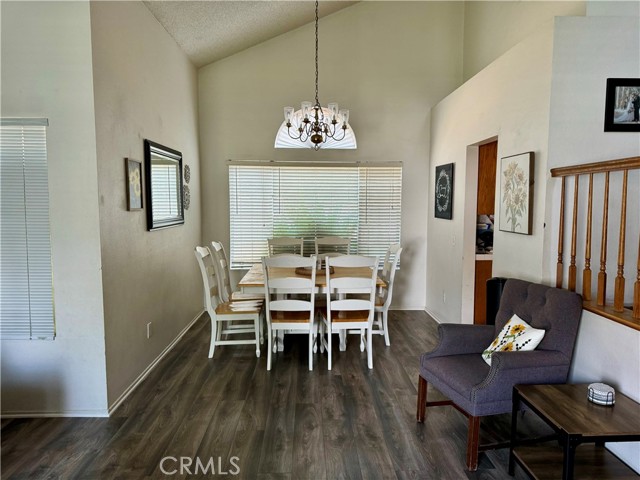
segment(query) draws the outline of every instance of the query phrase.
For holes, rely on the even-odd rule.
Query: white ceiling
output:
[[[183,1],[151,1],[144,2],[147,7],[197,67],[209,64],[313,21],[315,16],[315,3],[311,1],[251,1],[235,0]],[[319,5],[319,16],[322,17],[358,2],[356,1],[322,1]]]

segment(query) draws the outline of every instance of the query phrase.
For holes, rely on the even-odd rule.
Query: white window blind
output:
[[[400,163],[359,165],[329,164],[286,164],[268,165],[257,163],[231,162],[229,166],[231,247],[230,251],[231,267],[236,269],[249,267],[268,254],[267,239],[280,236],[301,237],[305,239],[304,253],[309,256],[314,250],[314,237],[337,236],[351,238],[350,249],[352,253],[383,257],[389,245],[400,241],[402,168]]]
[[[52,275],[49,218],[48,175],[46,147],[46,119],[1,119],[0,126],[0,210],[2,228],[0,232],[0,336],[4,339],[54,339],[55,329],[52,289]]]
[[[179,171],[177,170],[175,162],[163,162],[155,158],[151,167],[151,171],[153,186],[152,194],[153,210],[153,219],[156,221],[175,217],[180,214],[179,207],[180,202],[178,198],[179,186]]]

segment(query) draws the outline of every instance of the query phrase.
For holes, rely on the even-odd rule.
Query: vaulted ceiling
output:
[[[311,1],[253,1],[216,0],[212,1],[144,1],[146,6],[198,68],[231,55],[313,21],[315,14],[315,3]],[[324,1],[319,3],[319,16],[322,17],[358,2],[352,1]]]

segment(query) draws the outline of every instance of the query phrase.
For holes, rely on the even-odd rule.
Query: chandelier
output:
[[[356,148],[355,137],[348,124],[349,116],[349,110],[339,108],[337,103],[329,103],[327,107],[321,107],[318,96],[318,0],[316,0],[315,5],[315,103],[305,101],[301,103],[301,109],[296,111],[291,107],[284,107],[284,121],[276,138],[276,148],[303,148],[307,145],[318,151],[324,144],[326,148]],[[288,138],[300,142],[292,142],[282,138],[285,127]],[[346,140],[342,147],[335,143]]]

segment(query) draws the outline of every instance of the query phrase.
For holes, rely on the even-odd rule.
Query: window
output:
[[[229,162],[229,175],[231,243],[230,247],[231,267],[235,269],[247,268],[268,254],[267,238],[281,236],[301,237],[305,239],[305,254],[309,255],[314,249],[314,237],[337,236],[351,238],[351,252],[363,255],[377,255],[382,261],[389,244],[400,242],[402,165],[398,163],[360,165],[356,164],[268,164],[257,162]]]
[[[52,275],[49,219],[48,174],[46,144],[47,119],[2,119],[0,123],[0,213],[2,225],[0,232],[0,279],[2,286],[0,293],[0,336],[4,339],[54,339],[55,329],[52,290]]]

